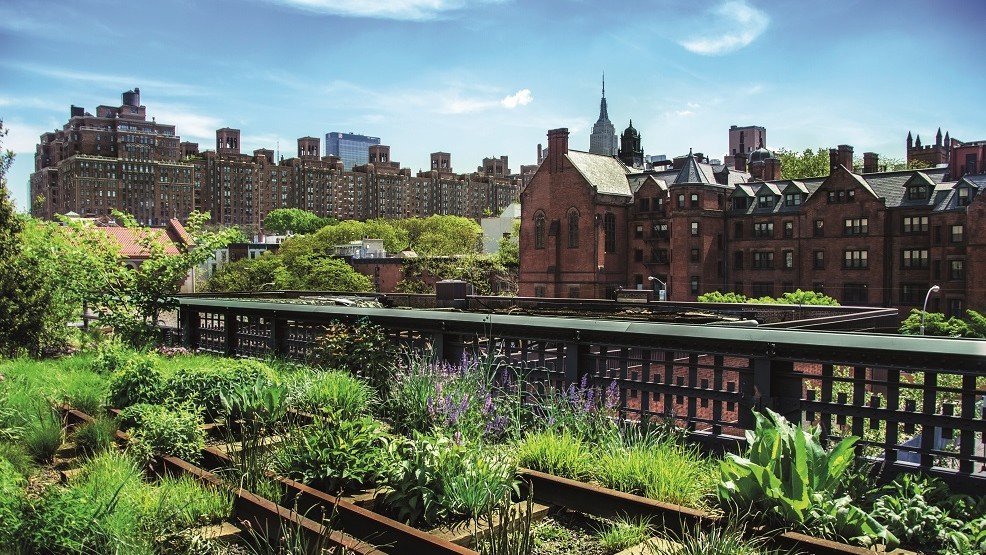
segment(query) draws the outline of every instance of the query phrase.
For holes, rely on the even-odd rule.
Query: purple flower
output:
[[[493,408],[493,399],[491,394],[488,392],[484,400],[483,413],[484,416],[488,416],[492,412]]]
[[[620,393],[617,381],[613,379],[607,389],[605,396],[605,407],[607,410],[611,410],[615,409],[619,402]]]

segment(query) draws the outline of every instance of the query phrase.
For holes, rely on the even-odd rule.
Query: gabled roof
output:
[[[796,191],[805,194],[809,194],[809,189],[803,182],[795,180],[788,180],[787,182],[781,181],[776,182],[779,189],[784,193],[792,192]]]
[[[700,163],[694,155],[690,154],[686,159],[673,184],[717,184],[714,170],[710,164]]]
[[[594,154],[575,150],[569,150],[566,156],[571,163],[598,193],[630,197],[632,194],[627,176],[628,170],[624,164],[614,157]]]
[[[668,190],[668,185],[666,180],[659,177],[659,173],[649,171],[644,173],[630,174],[628,178],[632,192],[635,194],[648,182],[653,182],[658,189],[664,191]]]
[[[178,219],[171,218],[165,228],[151,228],[149,232],[142,228],[132,228],[117,226],[96,226],[95,228],[105,233],[120,246],[120,255],[125,258],[135,259],[148,258],[150,254],[148,249],[144,245],[150,237],[150,242],[161,245],[165,254],[174,255],[179,254],[178,244],[187,245],[192,244],[192,239]]]

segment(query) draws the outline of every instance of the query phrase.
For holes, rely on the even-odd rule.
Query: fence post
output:
[[[236,313],[229,309],[224,310],[224,351],[226,356],[231,357],[236,356],[236,351],[235,347],[236,343],[237,325],[237,317]]]
[[[565,384],[579,384],[582,376],[589,372],[589,363],[588,359],[589,349],[589,345],[579,342],[579,335],[577,331],[575,341],[566,342],[564,345],[564,360]]]
[[[461,339],[458,335],[446,332],[444,330],[435,334],[434,351],[436,361],[442,361],[447,362],[453,365],[457,365],[462,362],[463,350]]]
[[[774,358],[775,344],[768,344],[764,355],[755,357],[752,362],[752,383],[748,380],[741,380],[741,390],[746,398],[753,398],[753,409],[769,408],[787,419],[794,424],[801,424],[801,410],[802,382],[800,374],[794,372],[793,362]],[[754,419],[748,408],[743,407],[739,418],[741,427],[750,428],[754,427]]]
[[[198,309],[194,309],[187,307],[179,307],[179,319],[181,330],[181,339],[183,347],[190,350],[196,350],[199,346],[199,329],[200,321]]]
[[[279,357],[286,355],[285,342],[285,330],[287,322],[278,317],[277,311],[273,311],[270,317],[270,334],[268,342],[268,352],[272,355]]]

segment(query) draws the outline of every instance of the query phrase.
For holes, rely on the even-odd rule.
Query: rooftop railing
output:
[[[878,463],[888,473],[921,471],[940,476],[962,492],[986,486],[986,453],[982,444],[986,428],[983,406],[986,395],[986,341],[874,334],[652,323],[612,320],[483,314],[446,311],[343,307],[228,299],[180,298],[180,334],[184,346],[228,356],[264,358],[274,356],[305,361],[324,325],[332,321],[353,322],[363,319],[383,327],[397,344],[457,363],[465,356],[488,356],[525,373],[533,383],[564,387],[584,380],[604,388],[615,382],[619,393],[617,409],[622,417],[635,420],[672,419],[711,449],[736,449],[744,431],[754,427],[753,409],[771,408],[795,422],[816,424],[826,440],[859,435],[858,454]]]

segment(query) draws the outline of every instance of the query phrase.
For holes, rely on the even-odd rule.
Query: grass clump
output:
[[[125,408],[135,404],[146,403],[156,404],[163,400],[163,379],[161,373],[155,366],[155,361],[151,356],[139,355],[131,358],[126,362],[112,376],[109,383],[109,401],[116,408]]]
[[[343,419],[355,418],[367,413],[370,405],[375,399],[375,391],[368,383],[344,372],[334,371],[306,373],[296,378],[290,389],[291,404],[299,409],[314,413],[329,414],[337,414]]]
[[[174,409],[157,405],[139,404],[126,408],[120,415],[120,427],[131,435],[130,448],[138,458],[146,460],[159,455],[171,455],[193,463],[199,460],[205,441],[205,433],[202,429],[203,419],[198,413],[185,409]]]
[[[698,526],[685,529],[681,534],[669,533],[661,541],[648,542],[648,553],[655,555],[781,555],[789,552],[770,549],[766,548],[767,538],[761,537],[746,537],[743,528],[734,522],[730,522],[727,526],[717,526],[704,529]]]
[[[653,527],[649,518],[634,519],[628,518],[620,518],[606,525],[598,533],[598,540],[603,548],[609,552],[615,553],[642,543],[649,539],[653,532]]]
[[[52,462],[63,441],[63,430],[61,422],[54,414],[46,410],[41,410],[36,421],[27,427],[23,437],[23,443],[28,453],[35,462],[45,464]]]
[[[91,422],[84,423],[74,430],[72,436],[79,454],[90,457],[114,447],[117,424],[114,419],[104,418],[97,418]]]
[[[661,439],[637,444],[605,447],[600,450],[594,474],[597,480],[605,486],[625,492],[644,496],[664,502],[700,508],[714,489],[714,467],[694,448],[686,446],[669,439]]]
[[[12,465],[22,476],[26,477],[30,475],[34,465],[34,461],[23,443],[0,443],[0,460],[5,461]]]
[[[189,475],[183,475],[177,478],[169,477],[162,478],[156,487],[156,504],[167,508],[176,524],[179,528],[188,528],[216,523],[228,518],[232,511],[233,495],[228,491],[204,486]]]
[[[543,431],[527,435],[517,446],[517,452],[518,464],[523,467],[576,480],[583,480],[588,479],[592,476],[593,458],[588,446],[579,438],[566,431],[561,432]]]

